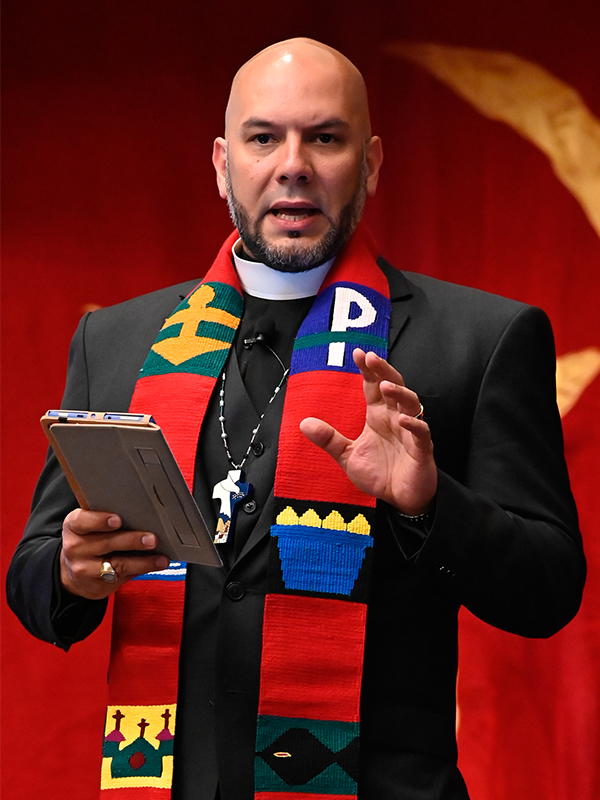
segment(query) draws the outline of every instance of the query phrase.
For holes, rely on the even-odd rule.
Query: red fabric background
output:
[[[535,62],[576,88],[596,117],[600,116],[599,55],[600,6],[595,2],[550,3],[546,0],[455,0],[421,0],[284,4],[266,0],[259,4],[96,0],[7,0],[4,4],[3,402],[3,574],[27,517],[29,500],[46,450],[37,418],[60,401],[69,339],[86,303],[109,304],[170,283],[202,276],[230,228],[225,205],[218,198],[210,160],[212,138],[220,132],[228,85],[237,66],[261,47],[289,35],[310,35],[338,47],[361,67],[369,86],[375,130],[383,136],[386,155],[380,189],[368,212],[367,219],[384,252],[397,265],[542,305],[553,319],[559,355],[600,344],[600,241],[574,197],[557,180],[545,155],[505,125],[486,119],[426,73],[383,53],[383,44],[396,40],[429,41],[512,52]],[[596,379],[564,420],[567,452],[591,569],[582,610],[574,622],[550,641],[528,641],[490,629],[465,613],[461,632],[461,764],[475,800],[592,800],[600,795],[599,741],[600,555],[597,493],[600,379]],[[108,646],[108,624],[67,655],[31,638],[3,607],[3,798],[17,800],[97,797]]]

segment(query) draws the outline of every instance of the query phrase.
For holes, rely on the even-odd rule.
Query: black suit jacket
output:
[[[483,620],[504,630],[530,637],[547,637],[567,623],[579,608],[585,570],[576,513],[564,461],[561,427],[555,401],[555,358],[550,324],[542,311],[510,300],[414,274],[403,274],[379,260],[389,280],[392,303],[389,359],[421,398],[432,433],[439,479],[434,520],[424,544],[411,558],[403,549],[403,522],[392,510],[379,503],[372,587],[370,592],[362,696],[360,797],[364,800],[467,797],[455,764],[455,691],[457,656],[457,612],[462,603]],[[266,485],[253,522],[245,545],[228,570],[192,566],[188,572],[175,765],[175,797],[211,800],[218,779],[223,800],[247,800],[252,797],[254,743],[271,500]],[[196,283],[189,282],[95,312],[82,320],[72,344],[63,408],[127,410],[139,370],[165,318]],[[54,457],[50,455],[35,493],[32,514],[8,574],[9,603],[32,634],[65,648],[91,631],[104,614],[105,603],[80,600],[52,612],[62,519],[76,504]],[[206,518],[214,521],[207,470],[221,448],[203,431],[194,494]],[[266,417],[260,433],[272,451],[248,464],[253,483],[272,475],[279,416]]]

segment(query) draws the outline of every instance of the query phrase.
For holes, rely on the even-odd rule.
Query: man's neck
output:
[[[232,251],[234,264],[244,292],[255,297],[271,300],[292,300],[316,295],[334,260],[334,258],[317,267],[303,272],[284,272],[270,268],[265,263],[250,260],[242,247],[241,239],[234,244]]]

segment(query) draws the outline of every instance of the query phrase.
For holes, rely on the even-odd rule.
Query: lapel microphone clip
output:
[[[275,321],[269,317],[260,317],[256,323],[253,336],[242,341],[245,349],[250,350],[255,344],[259,344],[265,348],[276,358],[284,373],[284,378],[287,377],[288,371],[280,358],[271,345],[275,337],[276,327]]]
[[[256,343],[269,347],[269,341],[271,341],[275,332],[275,324],[274,320],[268,317],[262,317],[256,322],[254,334],[252,337],[244,339],[243,343],[245,349],[251,349]]]

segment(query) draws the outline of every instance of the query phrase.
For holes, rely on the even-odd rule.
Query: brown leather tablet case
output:
[[[161,430],[148,416],[102,412],[51,410],[41,418],[41,423],[76,497],[82,508],[119,514],[125,529],[155,532],[159,539],[158,551],[175,560],[217,566],[223,565],[209,532]]]

